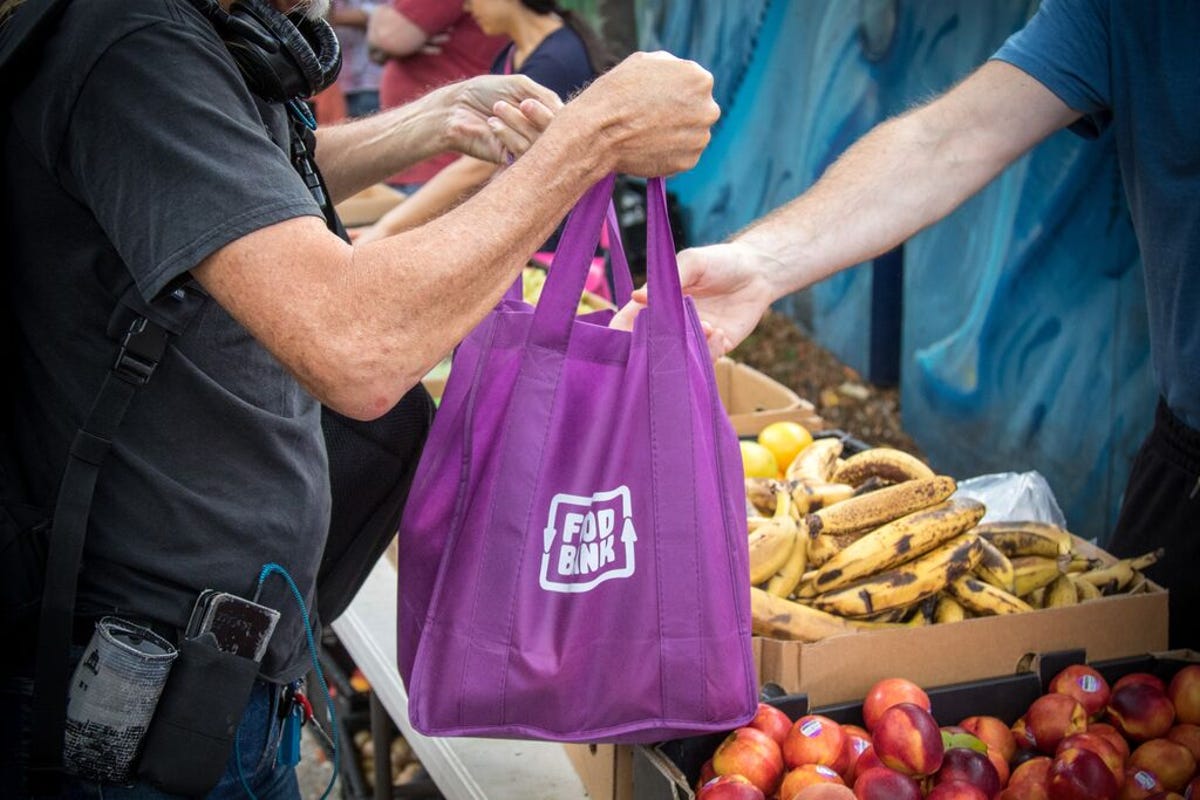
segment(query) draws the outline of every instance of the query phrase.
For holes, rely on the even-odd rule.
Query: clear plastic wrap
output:
[[[969,497],[985,504],[988,511],[981,522],[1035,520],[1066,527],[1065,518],[1051,488],[1043,476],[1037,470],[1020,473],[1011,472],[982,475],[959,482],[956,496]]]

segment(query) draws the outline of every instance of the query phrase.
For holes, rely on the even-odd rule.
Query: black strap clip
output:
[[[152,376],[165,351],[169,335],[166,329],[144,317],[137,317],[131,324],[122,342],[113,370],[122,379],[137,386],[144,385]]]

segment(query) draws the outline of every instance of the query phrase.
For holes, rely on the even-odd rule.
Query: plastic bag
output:
[[[1040,521],[1066,527],[1065,518],[1050,487],[1043,476],[1037,470],[1020,473],[1011,472],[982,475],[960,482],[955,496],[975,499],[985,504],[987,511],[981,522],[1014,521]]]

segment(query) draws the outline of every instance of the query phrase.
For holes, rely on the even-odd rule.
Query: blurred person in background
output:
[[[333,0],[328,18],[336,33],[342,50],[342,67],[337,82],[345,99],[347,117],[354,118],[366,116],[380,110],[379,88],[382,65],[371,58],[367,37],[367,26],[372,13],[379,4],[365,0]]]
[[[613,60],[603,42],[585,21],[553,0],[466,0],[465,8],[486,34],[508,37],[509,42],[493,60],[491,74],[523,74],[555,92],[564,102],[613,65]],[[497,164],[464,156],[444,169],[405,201],[382,217],[376,224],[357,234],[356,242],[373,241],[413,227],[439,215],[490,179],[498,169]],[[543,249],[554,249],[552,240]]]
[[[505,43],[504,37],[484,33],[464,8],[461,0],[391,0],[391,4],[381,3],[372,10],[367,26],[367,41],[374,58],[384,64],[379,85],[380,108],[387,109],[408,103],[445,84],[486,73],[496,54]],[[406,192],[413,192],[456,158],[456,154],[440,154],[388,178],[389,185]]]

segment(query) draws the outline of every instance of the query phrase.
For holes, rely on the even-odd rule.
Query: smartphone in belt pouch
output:
[[[264,654],[281,612],[233,594],[206,589],[198,598],[188,627],[187,636],[192,637],[210,633],[214,636],[218,649],[259,662]]]

